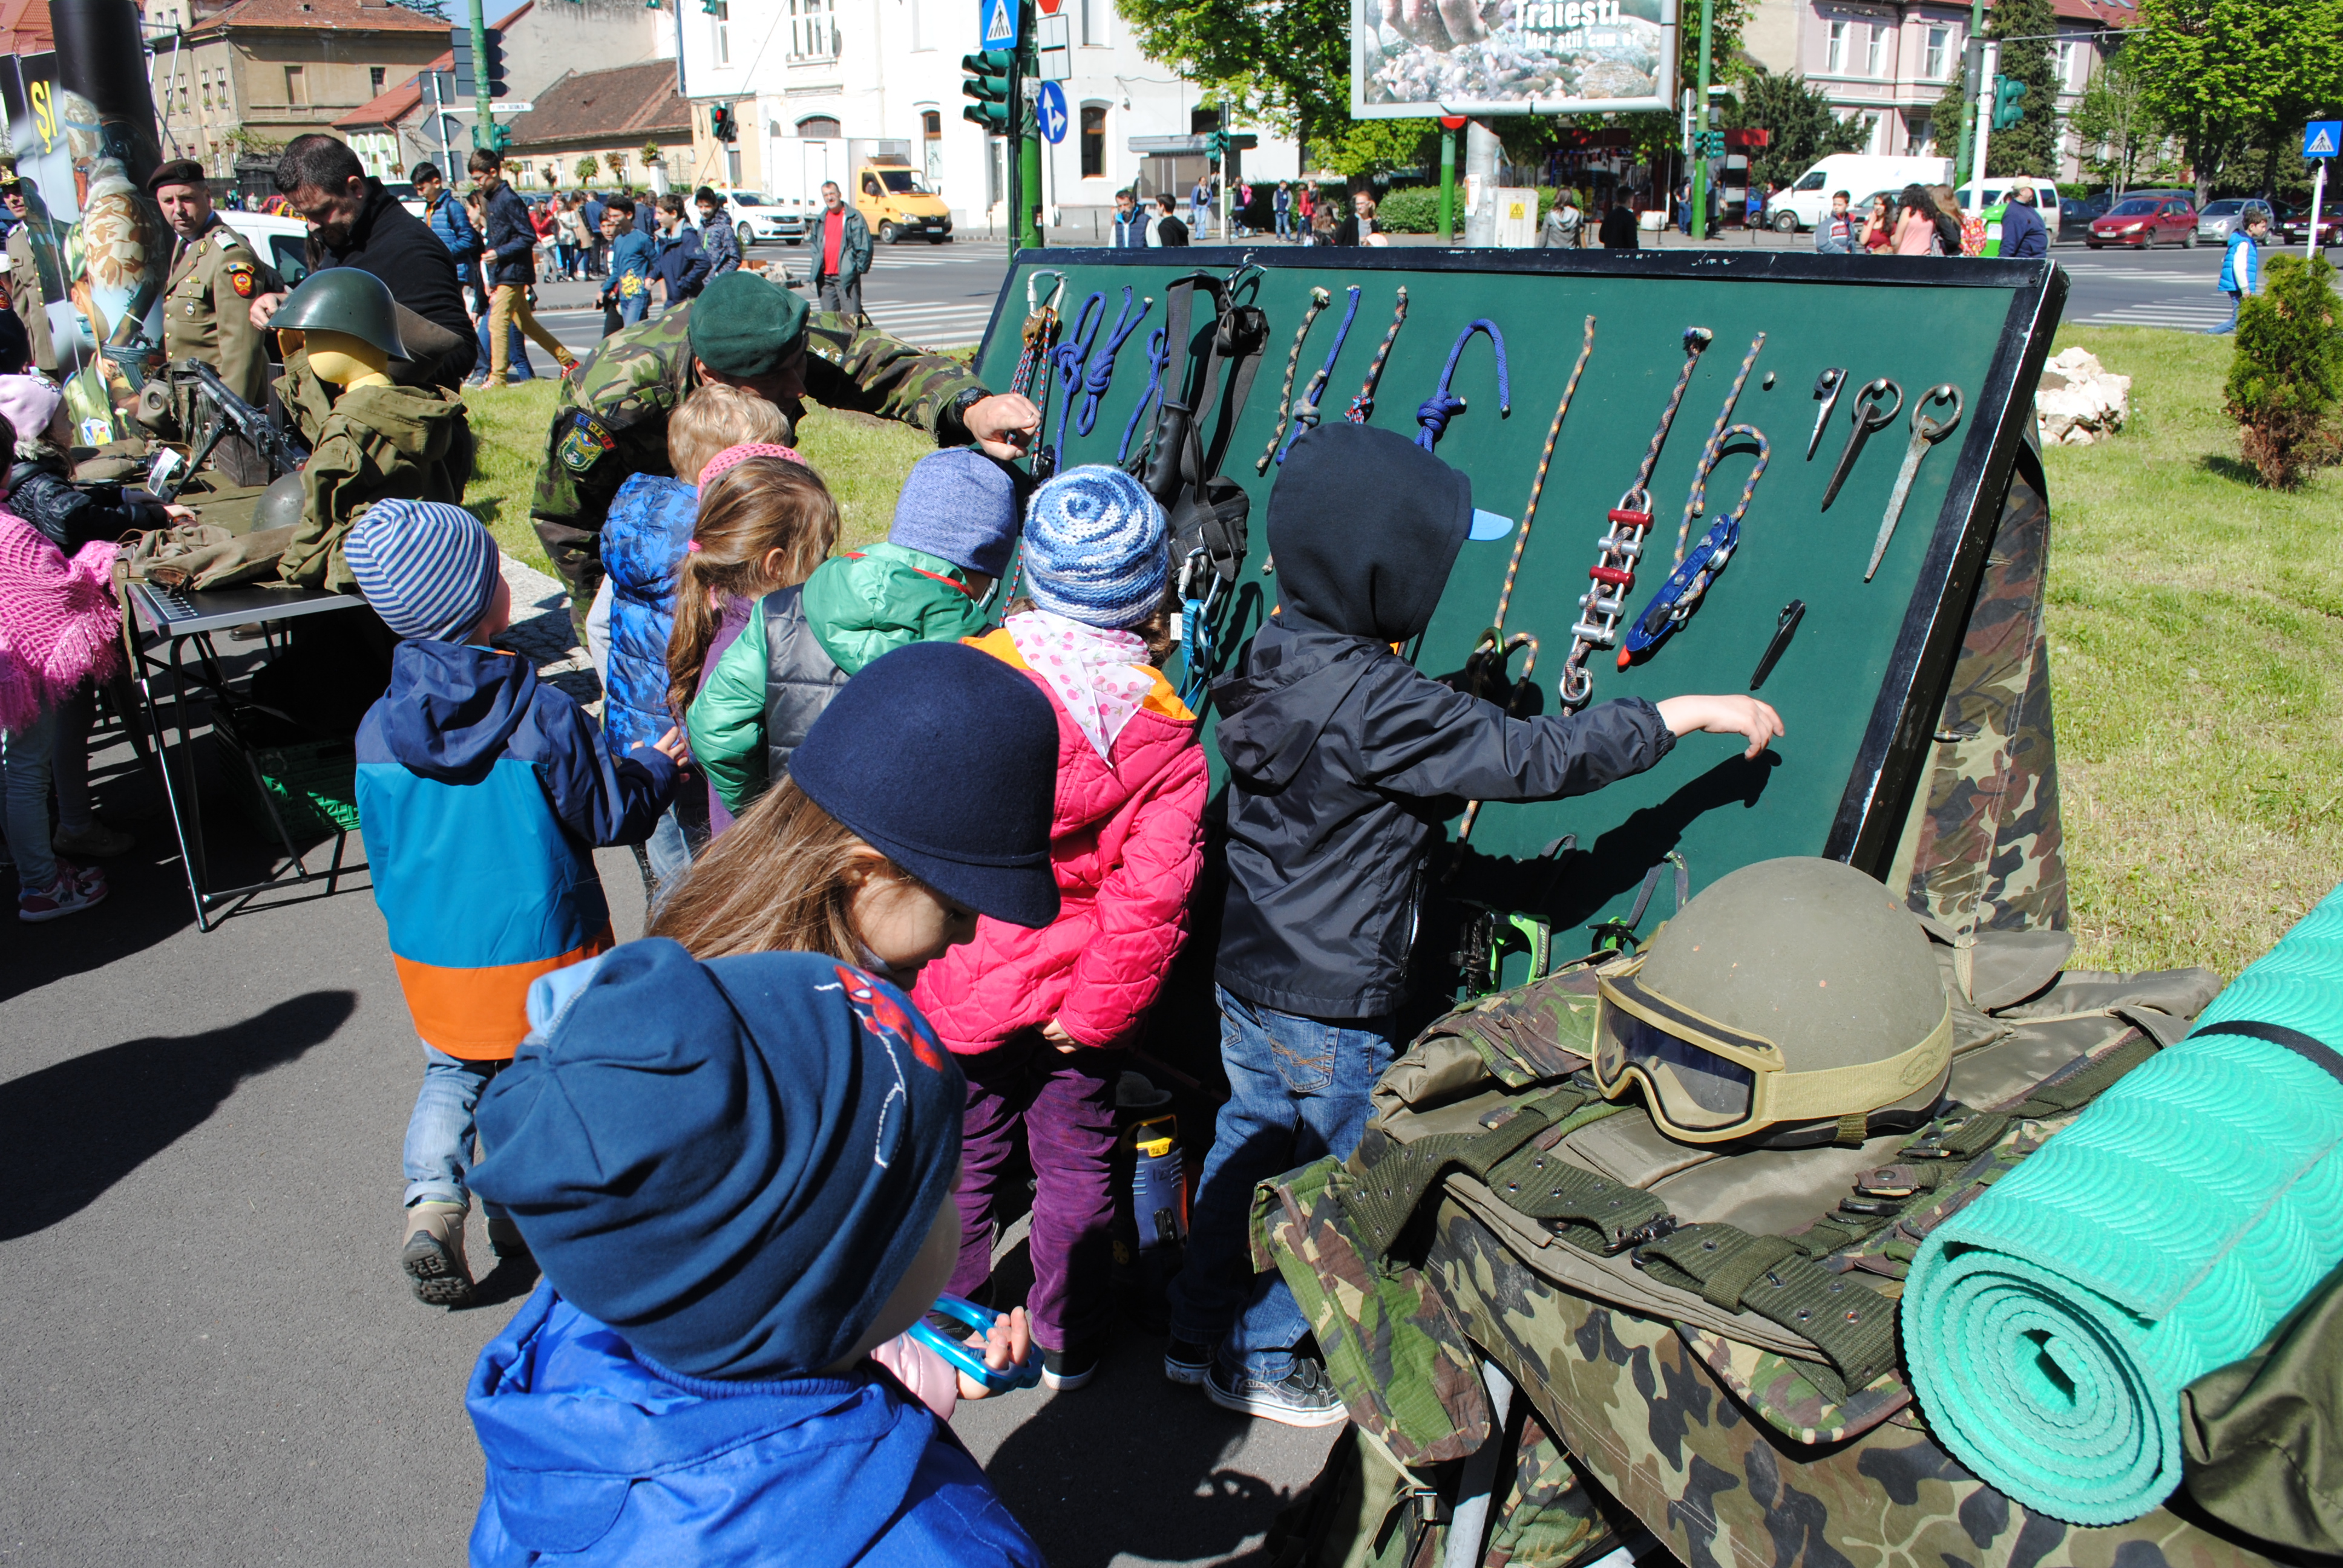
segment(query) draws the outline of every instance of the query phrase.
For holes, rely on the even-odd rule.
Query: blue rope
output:
[[[1142,418],[1160,390],[1164,371],[1168,368],[1170,352],[1167,327],[1158,327],[1151,333],[1149,344],[1150,380],[1140,402],[1134,408],[1122,437],[1116,461],[1119,467],[1127,461],[1131,443]]]
[[[1126,285],[1122,291],[1122,304],[1102,355],[1091,356],[1083,377],[1084,403],[1074,419],[1078,434],[1086,437],[1092,433],[1103,395],[1110,386],[1116,358],[1126,339],[1137,329],[1151,307],[1151,297],[1141,297],[1137,315],[1131,315],[1133,289]]]
[[[1492,319],[1476,318],[1462,332],[1453,347],[1433,395],[1419,406],[1417,416],[1421,428],[1415,439],[1419,446],[1430,453],[1451,418],[1466,408],[1465,399],[1452,395],[1451,382],[1463,348],[1476,332],[1486,332],[1493,345],[1499,378],[1501,417],[1510,412],[1510,395],[1507,355],[1501,331]]]
[[[1104,317],[1105,294],[1098,291],[1086,299],[1078,316],[1075,328],[1052,352],[1050,359],[1056,373],[1061,394],[1055,437],[1051,445],[1051,467],[1054,472],[1061,458],[1064,429],[1075,390],[1082,384],[1084,365]]]
[[[1298,436],[1321,423],[1318,399],[1328,383],[1359,307],[1362,286],[1350,286],[1345,312],[1325,360],[1305,388],[1302,398],[1293,407],[1291,427],[1275,459],[1281,466]]]

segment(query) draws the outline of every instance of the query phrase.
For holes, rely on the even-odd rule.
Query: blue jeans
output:
[[[476,1108],[485,1087],[510,1062],[503,1060],[476,1060],[455,1058],[425,1044],[425,1073],[406,1135],[403,1161],[407,1183],[404,1202],[408,1206],[426,1201],[468,1206],[468,1172],[475,1161]]]
[[[63,708],[48,707],[26,728],[0,736],[0,770],[5,770],[5,835],[16,866],[21,894],[45,892],[56,883],[57,870],[52,848],[49,808],[55,752],[62,725]]]
[[[1222,1054],[1232,1097],[1222,1107],[1192,1211],[1185,1266],[1170,1288],[1172,1333],[1177,1338],[1209,1344],[1218,1340],[1221,1368],[1273,1382],[1286,1377],[1310,1325],[1279,1274],[1252,1274],[1247,1230],[1255,1184],[1330,1154],[1342,1159],[1353,1152],[1370,1113],[1370,1090],[1393,1058],[1388,1019],[1328,1022],[1275,1011],[1216,988],[1222,1022]]]
[[[2237,327],[2242,301],[2242,292],[2235,290],[2226,291],[2232,303],[2228,319],[2223,326],[2207,330],[2208,335],[2226,335],[2233,333]]]
[[[1275,229],[1276,236],[1281,239],[1290,238],[1292,235],[1292,216],[1290,209],[1276,209],[1275,214]]]

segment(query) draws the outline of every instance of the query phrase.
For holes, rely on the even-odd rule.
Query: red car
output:
[[[2144,247],[2169,242],[2191,248],[2197,244],[2197,214],[2187,199],[2164,196],[2129,196],[2116,204],[2103,216],[2092,221],[2087,244],[2092,248],[2114,245]]]

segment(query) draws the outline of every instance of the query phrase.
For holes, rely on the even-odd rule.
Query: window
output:
[[[788,0],[790,32],[790,56],[795,59],[828,59],[837,57],[840,50],[833,0]]]
[[[840,122],[830,116],[816,116],[801,119],[797,126],[797,136],[808,139],[834,139],[841,135]]]
[[[386,68],[379,66],[368,68],[370,95],[378,97],[384,90],[386,83]]]
[[[307,107],[309,101],[304,66],[287,66],[284,68],[286,103],[290,107]]]
[[[1884,77],[1887,73],[1887,48],[1890,34],[1888,27],[1875,23],[1868,28],[1865,58],[1865,75],[1874,77]]]
[[[2075,66],[2079,46],[2076,40],[2066,39],[2056,43],[2056,74],[2060,90],[2071,90],[2078,86]]]
[[[1106,175],[1106,123],[1108,106],[1103,103],[1085,103],[1080,108],[1080,143],[1081,176],[1084,178],[1103,178]]]
[[[1844,73],[1845,66],[1849,23],[1835,20],[1828,24],[1826,69],[1830,73]]]
[[[742,155],[738,147],[727,147],[726,152],[727,176],[728,182],[737,188],[742,179]]]
[[[1928,80],[1942,80],[1947,75],[1950,28],[1944,26],[1931,26],[1926,30],[1923,75]]]
[[[1819,190],[1824,186],[1827,176],[1825,171],[1818,169],[1810,172],[1798,181],[1793,189],[1801,192]]]
[[[719,66],[729,64],[729,0],[715,0],[714,4],[707,8],[711,19],[714,60]]]
[[[1105,46],[1109,42],[1105,28],[1106,0],[1077,0],[1078,11],[1079,44],[1087,46]]]

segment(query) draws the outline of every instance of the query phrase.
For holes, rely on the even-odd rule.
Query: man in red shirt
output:
[[[820,216],[814,276],[818,308],[860,318],[862,315],[861,279],[871,265],[872,254],[871,239],[860,213],[843,202],[839,184],[826,181],[821,189],[826,207]]]

